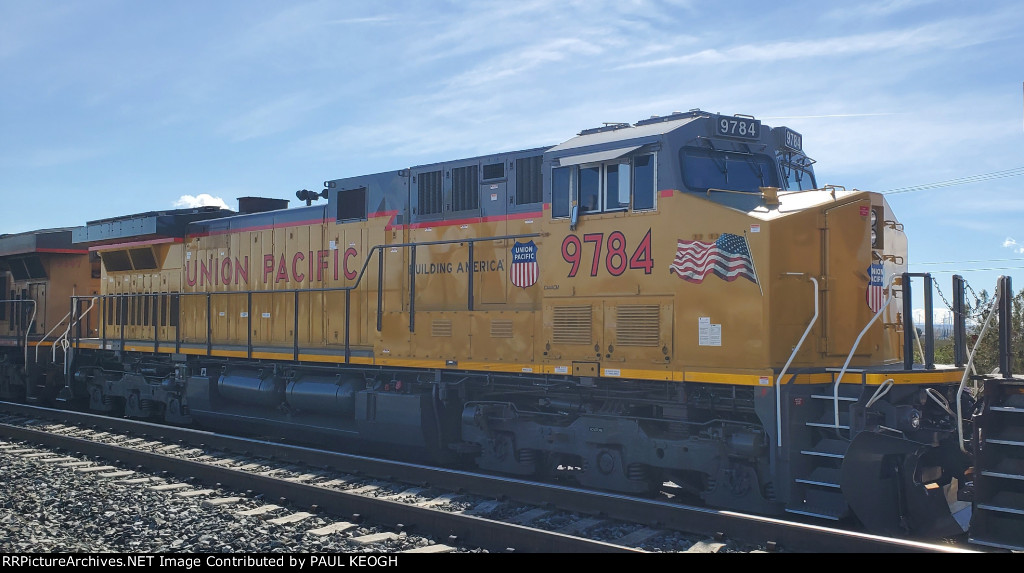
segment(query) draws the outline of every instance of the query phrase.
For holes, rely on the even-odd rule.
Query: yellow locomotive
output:
[[[882,194],[819,185],[799,133],[784,127],[771,128],[751,117],[693,111],[589,129],[561,144],[326,181],[322,192],[298,192],[307,205],[288,209],[286,200],[240,198],[238,213],[211,208],[146,213],[91,222],[73,232],[73,245],[102,259],[98,297],[74,297],[69,330],[74,350],[61,399],[86,399],[93,410],[286,437],[367,452],[416,455],[508,474],[566,479],[584,486],[631,493],[649,493],[669,483],[715,507],[775,515],[791,512],[832,521],[854,519],[881,533],[946,534],[964,529],[951,512],[971,459],[961,446],[970,440],[972,403],[960,390],[965,368],[932,365],[930,343],[914,365],[912,340],[906,234]]]

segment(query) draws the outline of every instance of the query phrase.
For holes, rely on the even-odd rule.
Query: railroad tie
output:
[[[382,533],[378,533],[352,538],[351,541],[361,545],[365,545],[398,539],[399,535],[392,532],[384,532]]]
[[[341,532],[356,527],[355,524],[348,522],[336,522],[320,528],[310,530],[308,533],[318,536],[326,536],[334,533]]]
[[[210,461],[204,462],[209,465],[218,467],[225,466],[229,465],[237,461],[230,458],[221,458],[214,461]]]
[[[249,463],[234,469],[241,471],[250,471],[262,467],[262,465],[257,463]]]
[[[627,546],[632,546],[639,545],[653,538],[667,533],[663,530],[648,528],[642,528],[626,535],[616,540],[616,544]]]
[[[446,504],[461,496],[460,494],[448,493],[426,501],[418,502],[415,505],[422,507],[431,507]]]
[[[239,502],[244,498],[241,497],[224,497],[220,498],[216,498],[202,501],[202,507],[217,507],[225,505],[232,505]]]
[[[346,493],[357,494],[362,494],[371,492],[379,489],[381,487],[377,485],[366,485],[358,487],[346,491]]]
[[[319,484],[318,485],[322,487],[330,487],[347,484],[352,480],[350,479],[336,478],[338,479],[333,479],[329,481]]]
[[[567,534],[571,535],[579,533],[591,528],[607,520],[602,519],[588,518],[584,518],[569,524],[566,526],[558,530],[559,533]]]
[[[275,525],[281,525],[301,521],[314,516],[314,513],[302,512],[298,512],[293,514],[288,515],[273,519],[267,520],[268,523]]]
[[[142,477],[138,478],[123,480],[119,480],[119,484],[120,483],[128,485],[133,485],[152,482],[158,478],[148,477]]]
[[[208,495],[216,491],[212,489],[197,489],[199,490],[194,490],[179,492],[174,495],[177,497],[188,498],[201,496]]]
[[[287,481],[291,481],[300,483],[304,482],[308,482],[318,478],[323,477],[323,473],[308,473],[292,477],[286,478]]]
[[[129,470],[121,470],[123,471],[118,471],[102,473],[98,474],[100,477],[108,479],[126,477],[134,474],[136,472]]]
[[[527,524],[534,521],[552,514],[552,510],[541,508],[535,508],[518,515],[509,520],[512,524]]]
[[[192,487],[188,484],[182,483],[171,483],[169,484],[165,484],[153,486],[146,488],[152,491],[169,491]]]
[[[455,551],[455,548],[444,544],[434,544],[401,551],[399,553],[408,554],[426,554],[449,553]]]
[[[380,496],[379,499],[397,499],[405,497],[412,497],[417,496],[425,490],[424,488],[410,488],[403,491],[396,493]]]
[[[714,542],[699,541],[685,551],[687,552],[698,553],[718,553],[725,545],[724,543]]]
[[[278,505],[272,504],[268,504],[253,509],[237,512],[238,515],[245,516],[257,516],[261,515],[282,509],[282,507]]]
[[[75,470],[78,473],[88,473],[103,472],[111,470],[117,470],[118,468],[114,466],[94,466],[90,467],[81,467]]]
[[[468,515],[487,515],[491,513],[503,504],[503,502],[496,500],[488,500],[490,501],[485,501],[473,507],[461,512]]]

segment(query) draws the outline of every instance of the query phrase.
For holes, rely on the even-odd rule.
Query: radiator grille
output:
[[[432,320],[432,337],[452,337],[452,322],[450,319]]]
[[[558,306],[553,308],[553,342],[557,344],[584,344],[588,345],[592,343],[592,306]]]
[[[492,320],[490,327],[490,334],[492,338],[513,338],[513,324],[511,320]]]
[[[660,331],[660,309],[658,305],[625,305],[616,307],[616,341],[619,346],[634,346],[655,347],[659,345]]]

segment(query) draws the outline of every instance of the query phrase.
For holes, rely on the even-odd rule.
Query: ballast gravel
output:
[[[105,472],[81,472],[76,470],[86,467],[43,462],[45,457],[30,457],[0,449],[0,553],[99,553],[103,552],[168,553],[224,552],[229,553],[392,553],[432,544],[429,540],[399,533],[392,539],[378,543],[360,544],[353,539],[381,531],[361,526],[322,536],[309,532],[334,522],[315,516],[293,523],[273,524],[264,516],[239,515],[241,511],[265,505],[258,499],[243,499],[239,503],[221,505],[203,504],[204,500],[228,497],[234,492],[216,491],[191,497],[178,495],[182,489],[151,490],[162,481],[137,482],[145,475],[102,477]]]

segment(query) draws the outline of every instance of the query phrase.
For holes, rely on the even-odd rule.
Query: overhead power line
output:
[[[893,189],[881,192],[883,194],[895,194],[961,185],[1011,177],[1024,176],[1024,167],[1019,167],[1011,169],[983,174],[927,184]]]
[[[1024,263],[1024,258],[1008,258],[1006,259],[993,259],[973,260],[951,261],[929,262],[916,262],[911,264],[918,265],[937,265],[954,264],[977,263],[1006,262],[1019,262]]]

